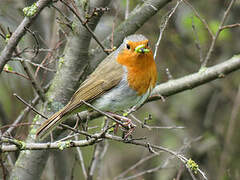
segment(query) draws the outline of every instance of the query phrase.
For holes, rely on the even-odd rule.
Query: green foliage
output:
[[[226,29],[222,30],[218,38],[218,40],[219,40],[221,41],[230,39],[231,35],[230,31],[229,29]],[[210,21],[209,25],[214,34],[216,34],[217,30],[218,31],[220,23],[219,21]]]
[[[192,33],[193,29],[193,25],[194,26],[198,36],[200,43],[203,43],[207,41],[208,39],[208,35],[207,37],[206,31],[204,26],[198,17],[196,17],[193,13],[191,14],[185,14],[183,18],[182,19],[182,23],[185,29],[190,33]],[[192,38],[194,38],[194,34],[193,33]]]
[[[37,11],[38,7],[37,7],[36,3],[31,4],[33,5],[23,8],[23,12],[26,17],[30,17],[34,16]]]

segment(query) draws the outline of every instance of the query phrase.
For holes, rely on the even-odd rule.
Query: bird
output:
[[[157,79],[157,69],[152,50],[149,48],[149,40],[144,35],[138,34],[134,34],[124,38],[123,42],[118,48],[105,58],[80,86],[76,92],[73,95],[67,105],[47,119],[37,130],[36,135],[36,139],[43,139],[48,135],[62,122],[70,116],[86,109],[86,105],[82,101],[89,103],[101,111],[115,113],[134,107],[140,107],[149,96],[156,85]]]

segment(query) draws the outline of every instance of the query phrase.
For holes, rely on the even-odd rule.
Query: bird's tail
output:
[[[54,114],[43,123],[37,130],[36,135],[36,139],[40,139],[40,140],[45,138],[46,136],[50,134],[50,132],[56,128],[59,124],[65,120],[66,120],[67,116],[67,114],[66,113],[62,113],[64,112],[64,107],[63,109],[59,111]]]

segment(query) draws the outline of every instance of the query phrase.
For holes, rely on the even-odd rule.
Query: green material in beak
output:
[[[150,52],[150,50],[144,47],[146,46],[142,44],[143,45],[139,45],[135,48],[135,52],[142,53],[146,53]]]

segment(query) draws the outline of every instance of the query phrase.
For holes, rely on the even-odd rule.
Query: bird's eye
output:
[[[130,45],[128,44],[126,44],[126,48],[129,49],[130,49]]]

